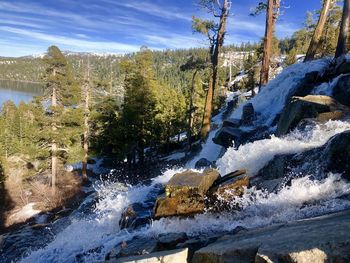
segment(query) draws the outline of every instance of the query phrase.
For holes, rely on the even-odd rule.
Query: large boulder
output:
[[[228,262],[255,263],[269,263],[273,262],[288,263],[299,263],[350,262],[350,211],[346,211],[341,213],[295,222],[284,225],[279,225],[243,232],[233,236],[220,239],[214,243],[195,252],[192,263],[224,263]]]
[[[333,89],[332,95],[336,100],[345,105],[350,106],[350,74],[348,74],[340,77],[337,83]],[[349,63],[347,63],[348,67],[350,67],[349,65],[350,65]]]
[[[293,97],[291,101],[285,108],[282,113],[278,123],[276,135],[280,136],[285,134],[296,127],[303,119],[315,118],[320,117],[318,120],[323,121],[331,119],[338,119],[342,117],[349,112],[349,108],[346,106],[341,104],[334,99],[328,96],[318,95],[309,95],[304,97]],[[324,113],[328,113],[328,115],[322,115],[319,117],[319,115]]]
[[[344,178],[350,179],[350,131],[346,131],[331,138],[325,147],[322,160],[325,160],[325,170],[330,171],[334,173],[342,173]]]
[[[210,168],[216,168],[216,165],[212,162],[205,158],[202,158],[198,160],[195,164],[195,169]]]
[[[255,140],[267,138],[269,135],[268,128],[267,126],[251,127],[237,128],[230,126],[229,127],[227,123],[226,126],[221,127],[215,135],[213,139],[213,142],[226,148],[232,147],[233,146],[237,148],[241,145]]]
[[[154,215],[156,218],[169,216],[182,215],[190,215],[203,212],[205,207],[204,201],[206,193],[213,184],[220,176],[216,170],[212,169],[207,169],[202,173],[194,172],[190,170],[180,173],[174,175],[165,186],[165,197],[160,197],[158,198],[154,207]]]
[[[232,211],[232,209],[240,209],[233,201],[238,196],[242,196],[244,192],[245,188],[249,187],[249,177],[245,175],[240,175],[224,182],[221,184],[210,189],[208,196],[206,205],[208,211],[220,211],[227,210]]]

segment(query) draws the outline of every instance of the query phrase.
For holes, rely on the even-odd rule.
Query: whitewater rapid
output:
[[[96,196],[90,197],[99,199],[91,213],[87,214],[74,213],[70,216],[71,224],[56,235],[54,240],[44,248],[31,252],[20,261],[25,262],[75,262],[76,255],[84,254],[84,262],[93,262],[104,259],[107,253],[120,242],[129,240],[136,236],[156,236],[163,233],[176,232],[186,232],[188,236],[205,235],[213,233],[233,230],[238,226],[249,228],[261,227],[306,218],[317,216],[350,208],[350,201],[340,197],[350,194],[350,184],[342,179],[339,174],[329,174],[320,180],[314,180],[312,171],[305,171],[287,185],[283,186],[277,193],[270,193],[254,188],[247,189],[242,197],[237,197],[232,203],[232,207],[239,205],[242,209],[238,211],[234,210],[230,213],[212,214],[208,212],[191,218],[165,218],[153,221],[150,225],[134,231],[120,230],[118,223],[124,210],[129,204],[146,201],[147,196],[157,185],[166,183],[174,174],[193,167],[196,160],[203,157],[212,160],[216,160],[222,149],[211,140],[222,120],[222,112],[212,119],[215,128],[209,135],[209,140],[204,144],[202,152],[183,168],[166,170],[162,175],[155,178],[150,185],[127,186],[105,181],[96,186]],[[221,174],[225,174],[243,168],[248,170],[248,174],[253,175],[277,155],[284,154],[299,153],[325,144],[332,136],[350,129],[349,123],[338,121],[330,121],[324,124],[318,124],[302,131],[296,130],[281,138],[275,136],[243,145],[237,149],[229,148],[226,152],[216,163]],[[307,72],[320,71],[329,63],[327,59],[320,60],[291,66],[282,72],[277,78],[273,80],[252,100],[255,110],[261,114],[259,124],[269,125],[284,106],[285,99]],[[240,118],[243,104],[231,114],[230,118]],[[315,94],[326,92],[328,87],[321,87],[315,88]]]
[[[350,193],[350,184],[342,180],[339,174],[329,174],[323,181],[311,180],[312,172],[306,173],[303,177],[292,180],[291,185],[283,187],[278,193],[268,193],[254,188],[248,189],[242,197],[238,197],[233,201],[232,206],[239,204],[243,210],[217,216],[210,213],[198,215],[193,218],[184,219],[176,218],[165,218],[154,221],[148,226],[134,232],[120,231],[118,223],[124,208],[134,202],[142,202],[147,198],[147,194],[159,184],[164,184],[176,173],[184,171],[184,168],[168,170],[154,179],[150,185],[128,186],[108,182],[101,182],[96,188],[98,199],[94,212],[88,216],[78,216],[72,219],[72,223],[55,237],[54,241],[44,248],[33,252],[21,262],[73,262],[76,255],[89,251],[91,252],[85,256],[86,263],[104,259],[105,255],[116,245],[120,242],[129,240],[136,235],[153,236],[170,232],[185,232],[190,236],[203,235],[217,232],[230,231],[239,226],[247,228],[253,228],[305,218],[343,210],[350,207],[350,200],[336,198]],[[282,138],[274,137],[244,145],[237,149],[230,148],[218,162],[219,171],[223,173],[245,167],[249,167],[251,174],[263,167],[275,155],[283,153],[294,153],[322,145],[334,135],[350,129],[350,124],[339,121],[330,121],[324,124],[316,125],[313,129],[303,132],[295,131]]]

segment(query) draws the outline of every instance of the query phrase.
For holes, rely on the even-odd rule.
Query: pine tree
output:
[[[80,139],[80,132],[82,112],[76,106],[80,99],[81,94],[79,88],[73,77],[70,66],[58,47],[54,46],[50,46],[44,59],[45,63],[47,64],[46,75],[46,89],[50,96],[50,114],[49,118],[51,127],[50,139],[51,149],[51,181],[52,189],[55,191],[58,168],[59,157],[66,159],[77,157],[79,151]]]
[[[286,58],[286,61],[285,61],[287,65],[291,65],[297,62],[297,57],[296,59],[297,53],[295,48],[293,48],[288,54]]]

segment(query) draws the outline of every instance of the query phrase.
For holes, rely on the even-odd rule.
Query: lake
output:
[[[2,106],[4,102],[5,102],[9,100],[13,101],[17,106],[22,100],[26,103],[28,103],[34,96],[41,95],[43,92],[43,88],[41,84],[35,83],[22,82],[16,81],[0,80],[0,106]]]

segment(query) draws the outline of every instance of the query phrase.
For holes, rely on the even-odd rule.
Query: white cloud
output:
[[[182,10],[175,8],[168,7],[156,5],[156,4],[144,1],[133,1],[131,0],[127,2],[122,2],[110,0],[102,0],[103,2],[115,5],[133,9],[138,11],[149,15],[167,19],[178,19],[187,21],[191,21],[193,15],[189,14],[185,14]]]
[[[139,50],[139,45],[131,45],[122,43],[107,41],[91,41],[85,40],[69,37],[61,36],[46,34],[41,32],[30,30],[20,29],[12,27],[0,26],[0,31],[2,31],[19,35],[38,40],[44,41],[50,45],[52,44],[57,45],[63,45],[68,49],[80,51],[84,50],[85,51],[109,51],[122,53],[129,52],[133,52]]]

